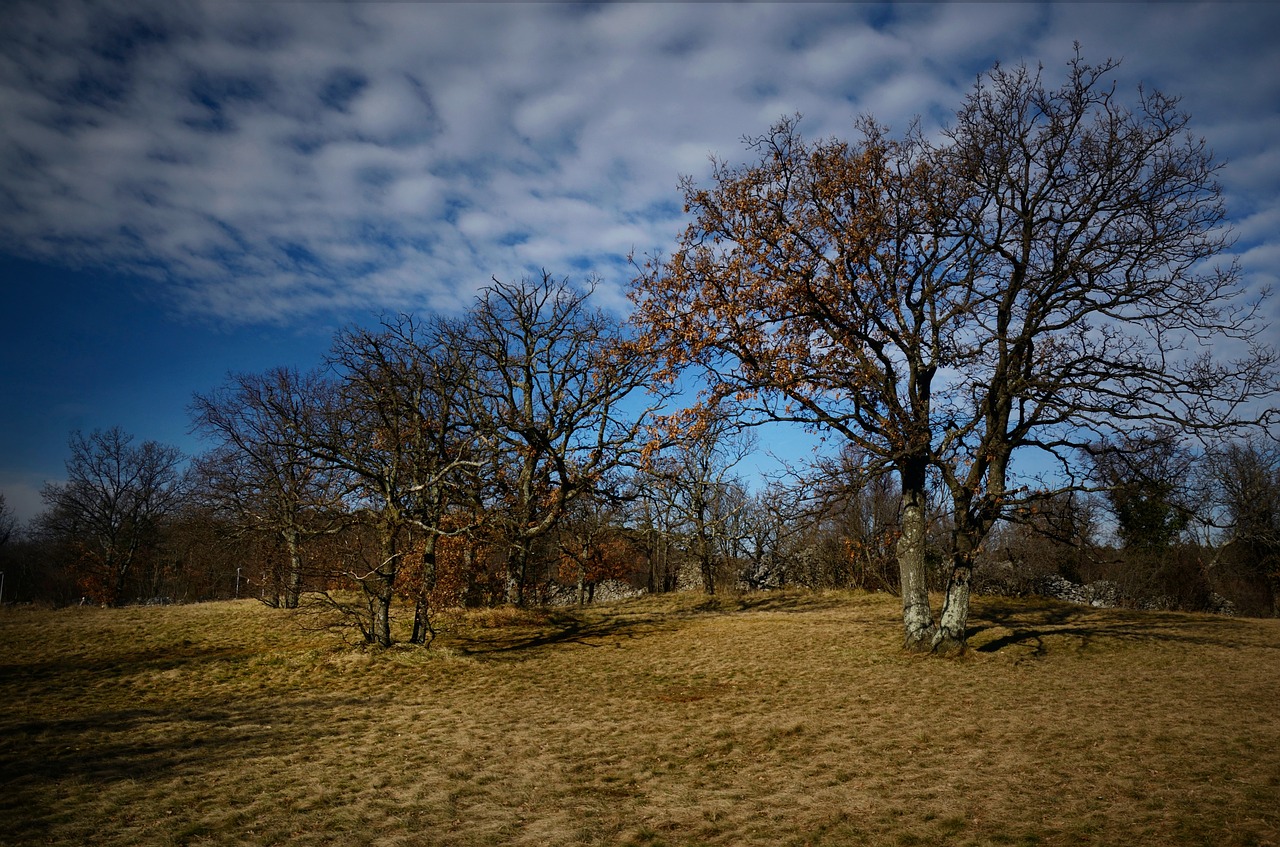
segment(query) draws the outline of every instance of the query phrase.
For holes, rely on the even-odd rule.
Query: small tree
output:
[[[150,441],[134,447],[133,438],[118,427],[85,435],[76,430],[69,439],[71,455],[66,464],[67,482],[46,485],[41,495],[48,509],[38,520],[44,532],[68,546],[86,592],[98,601],[115,605],[123,603],[137,564],[156,552],[165,520],[180,506],[185,492],[181,453],[177,448]]]
[[[1280,451],[1260,439],[1229,443],[1210,453],[1207,464],[1209,480],[1227,534],[1222,551],[1222,561],[1241,573],[1245,580],[1258,586],[1264,596],[1263,603],[1249,604],[1256,612],[1280,616]]]
[[[198,482],[196,492],[209,507],[228,517],[239,532],[258,532],[278,540],[285,554],[285,572],[271,575],[267,600],[296,609],[304,583],[304,547],[309,538],[335,531],[342,511],[343,479],[333,466],[317,458],[310,450],[300,427],[325,390],[322,378],[316,373],[303,374],[289,368],[276,368],[261,374],[233,374],[219,390],[194,396],[189,410],[196,430],[215,439],[216,448],[193,462]]]

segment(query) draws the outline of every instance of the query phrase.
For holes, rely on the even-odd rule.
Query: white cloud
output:
[[[40,493],[48,481],[33,474],[27,473],[0,471],[0,491],[5,497],[5,504],[21,524],[26,524],[39,514],[44,511],[44,506]]]
[[[0,39],[0,249],[52,261],[136,268],[153,276],[179,309],[223,322],[281,321],[332,310],[456,306],[487,279],[532,272],[575,273],[583,260],[617,271],[625,254],[665,248],[680,231],[678,174],[706,175],[708,153],[743,159],[742,136],[762,133],[781,115],[802,111],[807,134],[847,133],[853,114],[868,110],[899,129],[914,115],[941,121],[990,61],[1040,60],[1058,74],[1078,38],[1091,58],[1123,53],[1122,89],[1143,78],[1189,94],[1222,155],[1240,154],[1239,177],[1223,174],[1230,196],[1254,221],[1272,219],[1279,165],[1273,152],[1276,51],[1265,34],[1277,15],[1263,5],[917,4],[888,7],[818,3],[684,4],[229,4],[208,2],[132,5],[128,14],[74,2],[18,4]]]

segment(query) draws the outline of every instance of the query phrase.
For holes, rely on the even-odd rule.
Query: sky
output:
[[[670,250],[684,225],[678,177],[706,178],[711,153],[734,163],[750,158],[741,142],[798,113],[806,136],[851,136],[854,117],[867,113],[896,129],[918,116],[928,129],[943,126],[978,76],[995,63],[1043,65],[1049,82],[1059,82],[1077,41],[1087,61],[1118,58],[1117,89],[1133,94],[1139,85],[1177,95],[1217,157],[1244,280],[1257,291],[1280,278],[1280,4],[1266,2],[1068,3],[636,3],[234,2],[229,0],[102,3],[8,0],[0,40],[0,490],[23,521],[41,511],[40,487],[64,478],[69,434],[113,427],[196,454],[209,447],[191,434],[187,408],[193,393],[211,391],[231,373],[319,365],[337,328],[385,313],[460,310],[493,277],[510,281],[546,270],[559,277],[600,276],[599,304],[624,312],[632,273],[626,257]],[[1280,306],[1272,299],[1265,342],[1280,345]]]

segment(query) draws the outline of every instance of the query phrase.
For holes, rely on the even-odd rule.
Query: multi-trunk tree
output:
[[[1222,433],[1257,419],[1249,404],[1276,391],[1276,353],[1255,341],[1254,304],[1243,298],[1238,269],[1212,261],[1230,245],[1212,157],[1172,98],[1141,90],[1129,106],[1115,92],[1112,62],[1091,66],[1076,56],[1061,87],[1052,88],[1032,69],[997,67],[980,78],[947,128],[934,138],[915,128],[896,138],[868,117],[857,122],[858,140],[805,141],[790,118],[750,144],[759,159],[740,168],[717,162],[709,189],[682,181],[690,221],[672,257],[643,264],[633,295],[647,341],[666,356],[670,376],[692,364],[710,378],[706,408],[732,406],[759,418],[796,422],[838,433],[866,454],[865,473],[895,472],[901,495],[898,555],[907,647],[946,653],[964,648],[973,561],[999,518],[1049,489],[1075,486],[1083,449],[1107,435],[1167,424],[1190,434]],[[926,481],[932,473],[948,495],[952,536],[944,605],[935,620],[925,582]],[[1049,459],[1059,476],[1029,485],[1014,474],[1013,459],[1033,451]]]
[[[479,432],[495,446],[488,471],[487,518],[507,545],[506,600],[523,605],[529,567],[536,545],[544,541],[576,499],[590,495],[611,471],[634,460],[643,446],[642,437],[660,400],[644,396],[651,381],[652,360],[629,347],[619,320],[591,305],[591,288],[582,289],[544,272],[540,278],[512,283],[496,281],[486,289],[451,342],[474,365],[474,379],[470,387],[471,413]]]
[[[191,407],[196,428],[217,438],[217,448],[198,462],[208,498],[250,525],[280,537],[291,555],[286,605],[294,605],[301,590],[301,544],[309,534],[342,532],[329,552],[333,580],[358,587],[361,600],[352,604],[345,595],[324,594],[369,643],[392,644],[392,602],[399,592],[416,604],[412,641],[425,642],[431,633],[428,604],[435,590],[437,554],[441,540],[458,537],[451,554],[502,545],[506,552],[508,601],[522,603],[530,561],[540,554],[549,570],[558,563],[552,532],[574,503],[597,494],[610,473],[643,450],[643,432],[659,400],[645,396],[653,361],[629,346],[620,321],[590,305],[590,291],[544,274],[541,280],[494,284],[459,318],[395,316],[372,328],[350,327],[338,333],[327,361],[328,371],[303,376],[286,370],[234,377],[220,390],[196,397]],[[450,571],[448,594],[458,594],[457,574]],[[469,594],[471,575],[463,576],[462,593]]]
[[[335,380],[325,403],[310,412],[303,427],[311,454],[350,477],[349,505],[376,537],[376,554],[367,565],[346,572],[362,590],[369,614],[359,619],[367,640],[385,647],[392,643],[391,607],[407,557],[417,558],[414,585],[415,618],[410,641],[423,644],[431,633],[427,604],[434,583],[435,557],[439,538],[463,529],[445,520],[451,508],[474,483],[472,478],[480,464],[477,454],[486,436],[476,432],[466,399],[475,385],[471,364],[452,344],[456,327],[445,319],[420,320],[407,316],[385,319],[377,329],[350,328],[338,334],[329,359]]]

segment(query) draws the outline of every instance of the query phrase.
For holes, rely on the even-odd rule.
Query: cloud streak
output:
[[[844,133],[861,110],[899,128],[917,114],[933,125],[946,119],[977,75],[994,61],[1042,61],[1056,75],[1078,39],[1091,59],[1122,55],[1121,90],[1143,82],[1187,95],[1199,130],[1239,166],[1223,175],[1243,224],[1242,255],[1274,257],[1274,229],[1254,225],[1277,217],[1275,48],[1269,43],[1280,17],[1269,5],[797,4],[133,4],[127,15],[73,2],[12,6],[0,47],[0,250],[76,267],[121,269],[152,280],[157,295],[188,316],[232,325],[286,322],[309,316],[372,310],[457,307],[492,276],[599,271],[614,294],[627,282],[626,253],[662,250],[682,227],[676,176],[706,174],[708,153],[738,159],[742,135],[762,133],[779,115],[802,112],[808,134]]]

